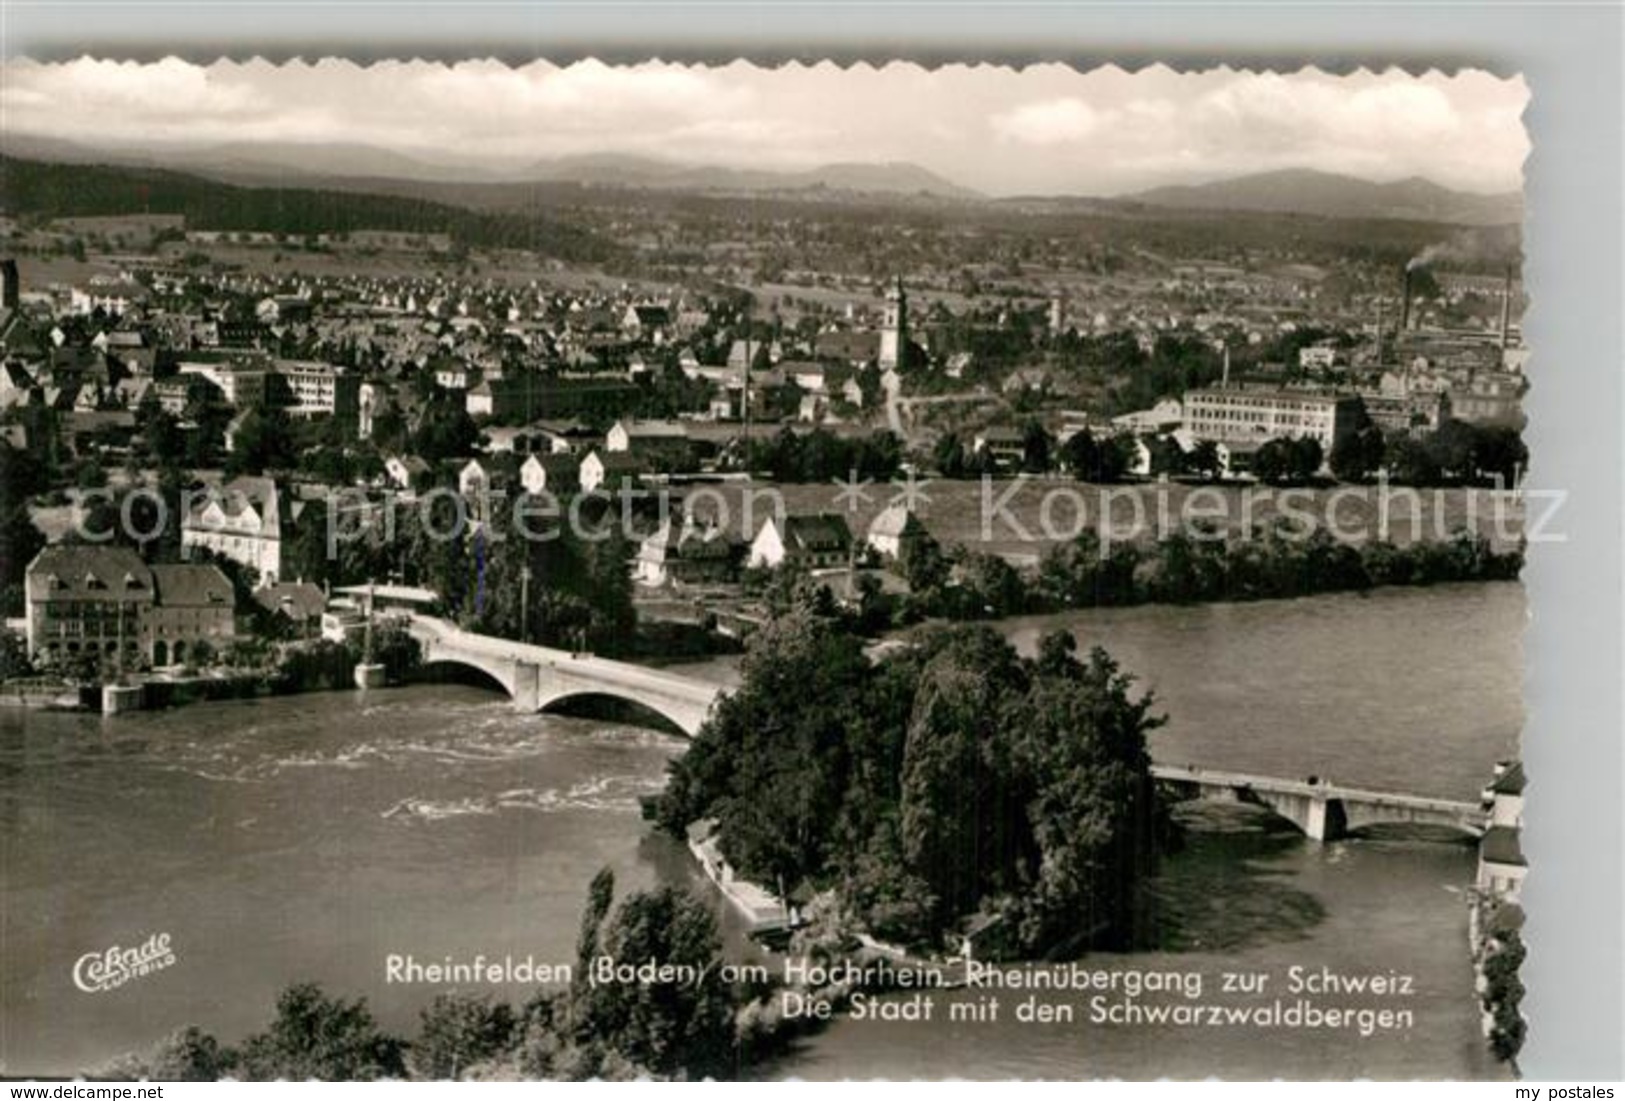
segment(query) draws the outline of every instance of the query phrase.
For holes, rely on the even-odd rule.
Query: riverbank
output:
[[[272,679],[259,674],[226,674],[183,677],[159,676],[134,676],[115,682],[74,684],[65,682],[52,688],[14,689],[10,683],[0,685],[0,706],[13,706],[47,710],[120,715],[135,711],[165,709],[203,701],[252,698],[287,693],[276,691]]]
[[[39,678],[0,682],[0,707],[53,711],[69,711],[92,710],[99,707],[99,688]]]
[[[898,1079],[1040,1080],[1090,1078],[1246,1079],[1274,1075],[1306,1079],[1426,1079],[1509,1080],[1513,1070],[1495,1060],[1478,1029],[1478,1002],[1467,952],[1445,953],[1423,943],[1424,927],[1441,936],[1466,937],[1463,893],[1471,881],[1471,856],[1457,846],[1391,839],[1312,845],[1246,807],[1213,805],[1187,809],[1188,847],[1168,860],[1152,885],[1163,933],[1160,943],[1139,952],[1089,954],[1083,965],[1109,991],[1033,988],[1050,964],[1011,965],[1003,971],[1019,977],[1000,990],[985,983],[929,992],[930,1019],[880,1018],[873,1002],[862,1019],[839,1013],[783,1057],[769,1060],[751,1075],[765,1081],[789,1075],[818,1080],[867,1075]],[[1277,996],[1290,1005],[1293,968],[1304,974],[1356,975],[1390,971],[1409,980],[1411,993],[1388,1003],[1411,1012],[1405,1027],[1338,1030],[1280,1024],[1273,1007]],[[1148,992],[1137,1002],[1142,1007],[1222,1004],[1266,1010],[1248,1025],[1210,1028],[1196,1021],[1147,1025],[1113,1021],[1131,984],[1149,985],[1153,976],[1177,977],[1176,988],[1202,990],[1198,998]],[[1267,975],[1265,995],[1242,998],[1223,990],[1225,974]],[[1316,1007],[1381,1010],[1384,999],[1361,995],[1346,999],[1309,999]],[[910,990],[878,998],[901,1013],[917,996]]]
[[[1018,567],[1006,559],[988,554],[944,552],[928,538],[904,555],[901,564],[912,591],[888,609],[892,624],[934,616],[959,621],[981,621],[1083,608],[1254,602],[1402,587],[1425,588],[1440,584],[1516,580],[1524,563],[1521,549],[1498,551],[1484,536],[1463,531],[1444,541],[1424,541],[1401,546],[1386,542],[1342,543],[1323,531],[1308,536],[1287,526],[1228,541],[1202,533],[1170,535],[1154,541],[1104,542],[1092,532],[1054,547],[1029,567]],[[867,601],[859,609],[859,619],[874,618]]]
[[[54,700],[60,709],[90,711],[110,715],[173,708],[207,701],[234,700],[356,689],[363,655],[357,646],[324,640],[285,643],[274,652],[266,643],[260,647],[262,654],[274,656],[274,663],[262,660],[250,666],[222,665],[199,671],[177,673],[161,671],[123,675],[116,680],[77,684],[61,681],[59,694],[51,695],[44,677],[0,683],[0,701],[21,700],[23,706],[46,706]],[[390,631],[379,640],[367,677],[368,686],[405,683],[415,678],[421,667],[421,649],[404,631]],[[14,697],[11,688],[13,684],[20,686]]]

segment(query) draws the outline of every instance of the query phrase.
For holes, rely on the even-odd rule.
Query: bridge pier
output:
[[[1339,840],[1347,834],[1347,816],[1342,800],[1320,796],[1308,797],[1302,824],[1305,833],[1310,839],[1321,842]]]
[[[1291,822],[1309,839],[1319,842],[1339,840],[1348,834],[1347,808],[1341,798],[1314,791],[1273,791],[1248,788],[1246,801],[1267,807],[1275,813]]]
[[[512,694],[515,710],[528,713],[538,711],[541,706],[541,668],[539,664],[521,659],[514,661],[512,679]]]

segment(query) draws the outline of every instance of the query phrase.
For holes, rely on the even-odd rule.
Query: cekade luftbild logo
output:
[[[124,948],[114,945],[101,952],[86,953],[75,962],[72,972],[74,984],[83,992],[94,993],[112,990],[136,978],[145,976],[173,965],[176,960],[169,933],[154,934],[138,947]]]

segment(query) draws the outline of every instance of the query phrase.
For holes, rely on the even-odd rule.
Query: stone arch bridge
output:
[[[1319,841],[1335,840],[1363,827],[1383,825],[1422,825],[1452,829],[1474,838],[1483,834],[1486,814],[1481,804],[1334,785],[1323,781],[1294,780],[1186,766],[1152,765],[1155,778],[1186,797],[1239,802],[1268,808],[1294,825],[1309,838]]]
[[[662,716],[690,737],[696,734],[724,689],[719,685],[634,664],[467,632],[442,619],[416,614],[409,616],[408,632],[422,644],[424,664],[445,663],[474,667],[501,684],[521,711],[540,711],[571,697],[606,696],[634,702]]]

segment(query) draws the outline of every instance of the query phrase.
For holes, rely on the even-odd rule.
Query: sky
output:
[[[1222,68],[1186,74],[1158,65],[1132,73],[1111,66],[1082,73],[1057,63],[1027,67],[886,65],[758,67],[742,62],[712,67],[655,62],[613,67],[591,60],[560,67],[541,61],[515,68],[496,62],[383,62],[366,68],[343,60],[287,63],[218,61],[206,66],[174,58],[142,63],[85,58],[59,62],[8,61],[0,70],[0,134],[29,134],[93,145],[205,146],[260,142],[370,145],[432,162],[505,170],[543,159],[597,153],[635,154],[686,163],[795,169],[835,162],[911,162],[986,194],[1121,194],[1168,183],[1194,183],[1281,168],[1309,168],[1383,181],[1420,175],[1450,187],[1481,192],[1520,190],[1529,143],[1521,118],[1530,95],[1524,81],[1473,70],[1412,76],[1397,69],[1337,76],[1313,70],[1259,73]]]

